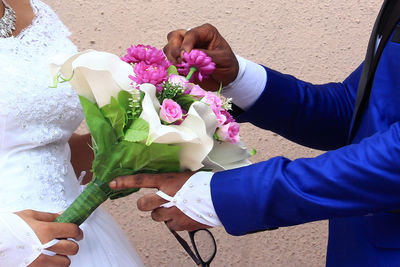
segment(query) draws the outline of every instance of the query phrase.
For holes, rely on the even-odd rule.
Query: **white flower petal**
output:
[[[79,57],[84,54],[91,52],[91,50],[86,50],[88,51],[83,51],[75,54],[71,56],[67,56],[63,54],[57,56],[52,59],[52,63],[50,65],[50,71],[55,78],[59,73],[63,74],[64,78],[68,79],[72,76],[73,72],[72,62]],[[78,95],[85,97],[95,103],[95,98],[85,78],[79,72],[74,74],[73,79],[69,82],[74,89]]]
[[[80,56],[72,62],[72,68],[74,72],[74,77],[72,81],[75,79],[79,80],[78,86],[89,86],[96,100],[97,104],[101,107],[109,103],[111,96],[117,97],[119,91],[124,90],[129,91],[131,81],[128,76],[133,74],[133,70],[130,64],[123,61],[117,56],[111,53],[95,51],[91,51]]]
[[[207,157],[203,162],[206,168],[210,168],[215,171],[219,171],[241,167],[246,166],[252,163],[247,159],[252,156],[242,142],[236,144],[232,144],[228,142],[223,142],[215,141],[214,146],[212,150]]]

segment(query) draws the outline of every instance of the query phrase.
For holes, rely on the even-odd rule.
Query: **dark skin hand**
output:
[[[119,177],[110,183],[111,189],[120,190],[130,188],[156,188],[171,196],[174,196],[188,179],[193,175],[193,172],[184,172],[180,173],[148,174],[141,174]],[[176,207],[166,208],[159,207],[163,204],[168,202],[154,193],[150,193],[140,198],[137,202],[138,209],[142,211],[151,211],[151,216],[154,221],[161,222],[166,222],[167,226],[171,229],[178,231],[186,230],[191,231],[204,228],[210,228],[209,226],[199,223],[187,216]]]
[[[22,218],[32,229],[43,244],[44,244],[54,239],[62,239],[58,243],[47,249],[56,253],[55,257],[42,254],[33,262],[28,267],[64,267],[69,266],[71,262],[68,256],[76,255],[79,249],[79,247],[77,243],[66,238],[71,238],[78,241],[83,239],[83,232],[77,225],[70,223],[57,223],[53,221],[60,215],[58,214],[41,212],[30,210],[25,210],[14,213]]]
[[[234,81],[238,73],[239,68],[237,60],[230,46],[227,42],[221,35],[215,27],[210,24],[205,24],[187,31],[181,29],[170,32],[167,37],[168,43],[164,48],[164,52],[168,59],[174,64],[181,63],[184,52],[189,52],[193,49],[201,50],[211,57],[213,61],[216,65],[216,69],[209,79],[203,81],[200,85],[203,89],[211,91],[217,91],[220,86],[220,81],[224,87],[231,82]]]

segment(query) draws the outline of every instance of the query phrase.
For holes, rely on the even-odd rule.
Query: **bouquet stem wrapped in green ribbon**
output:
[[[112,190],[108,185],[115,177],[140,173],[176,172],[188,169],[194,171],[204,168],[217,170],[221,170],[249,165],[247,158],[251,155],[242,144],[225,142],[214,138],[218,125],[218,120],[211,106],[188,94],[178,85],[168,82],[166,88],[171,91],[161,93],[153,84],[147,83],[138,85],[132,89],[132,81],[129,77],[135,77],[133,66],[123,61],[115,55],[106,52],[90,51],[85,51],[66,58],[55,59],[51,67],[55,82],[59,80],[68,81],[78,94],[89,130],[92,136],[92,148],[94,152],[94,160],[92,164],[93,179],[73,203],[57,218],[57,222],[71,222],[79,225],[85,221],[96,208],[109,198],[113,199],[125,196],[138,190],[134,189],[119,191]],[[160,118],[160,111],[165,112],[160,99],[164,100],[167,96],[173,98],[177,105],[185,109],[183,117],[179,123],[167,123]],[[174,68],[169,69],[175,72]]]

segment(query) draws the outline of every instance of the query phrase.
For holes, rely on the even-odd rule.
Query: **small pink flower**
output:
[[[224,125],[217,129],[216,134],[218,138],[221,141],[225,141],[234,144],[238,143],[240,139],[239,134],[240,129],[240,125],[239,124],[235,122],[232,122],[225,125]]]
[[[197,70],[191,78],[190,81],[193,81],[193,79],[197,79],[201,82],[204,78],[208,78],[212,74],[215,69],[215,64],[209,56],[205,53],[199,50],[191,50],[190,54],[186,52],[183,55],[183,60],[181,64],[177,65],[178,71],[179,73],[187,76],[190,70],[190,67],[195,67]]]
[[[191,85],[190,84],[186,79],[185,77],[179,75],[173,74],[169,76],[168,81],[172,84],[178,85],[182,87],[185,91],[185,92],[190,89]]]
[[[135,65],[134,70],[135,75],[136,73],[136,77],[131,75],[130,74],[129,78],[138,84],[149,83],[150,83],[156,86],[158,91],[163,89],[162,88],[162,83],[167,80],[167,75],[168,77],[167,71],[164,67],[155,64],[151,65],[147,65],[147,64],[143,62],[140,62]]]
[[[221,127],[222,125],[227,124],[226,121],[227,121],[227,117],[222,113],[220,109],[213,109],[213,111],[217,118],[218,122],[218,123],[217,127]]]
[[[224,123],[225,124],[227,124],[231,122],[235,122],[235,120],[232,116],[227,110],[223,109],[219,112],[221,112],[221,114],[225,116],[226,120]]]
[[[212,92],[206,92],[205,96],[200,101],[208,104],[212,107],[213,111],[215,109],[221,109],[223,103],[222,102],[221,98],[216,94]]]
[[[127,49],[127,54],[123,57],[121,59],[126,62],[129,63],[134,63],[144,62],[148,65],[150,65],[155,64],[163,66],[166,70],[171,64],[166,58],[163,52],[160,50],[154,47],[147,45],[146,46],[142,45],[139,45],[135,46],[131,46],[131,47]]]
[[[189,93],[189,94],[194,96],[197,97],[201,98],[205,96],[207,92],[208,91],[203,90],[199,85],[193,85]]]
[[[177,121],[178,120],[182,119],[182,110],[179,104],[174,101],[170,99],[164,99],[164,100],[161,106],[160,115],[161,120],[162,120],[167,123],[173,123]]]

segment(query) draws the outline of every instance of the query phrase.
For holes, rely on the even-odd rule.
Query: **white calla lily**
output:
[[[181,146],[180,157],[181,169],[189,169],[194,171],[203,167],[202,162],[214,146],[213,135],[217,126],[217,119],[210,106],[201,102],[196,102],[192,104],[183,123],[179,125],[163,125],[159,118],[160,105],[156,97],[156,89],[154,85],[148,84],[144,84],[139,87],[145,94],[142,104],[143,110],[140,117],[148,122],[150,127],[147,143],[175,144]]]
[[[131,82],[128,75],[133,75],[133,69],[131,65],[123,61],[117,56],[111,53],[91,50],[76,54],[68,59],[59,67],[59,71],[67,78],[72,77],[70,84],[78,94],[96,102],[101,107],[109,103],[110,103],[111,96],[117,97],[119,91],[124,90],[129,91]],[[57,64],[53,62],[52,66],[53,72],[57,70]]]
[[[67,79],[71,78],[73,74],[72,62],[79,57],[84,54],[91,52],[93,50],[87,50],[74,54],[73,56],[67,55],[62,54],[58,55],[52,59],[52,63],[50,65],[50,69],[53,79],[58,79],[58,76],[60,73]],[[69,82],[74,89],[78,95],[82,96],[94,102],[95,102],[95,98],[89,86],[84,78],[80,72],[74,74],[75,78],[74,76]]]

